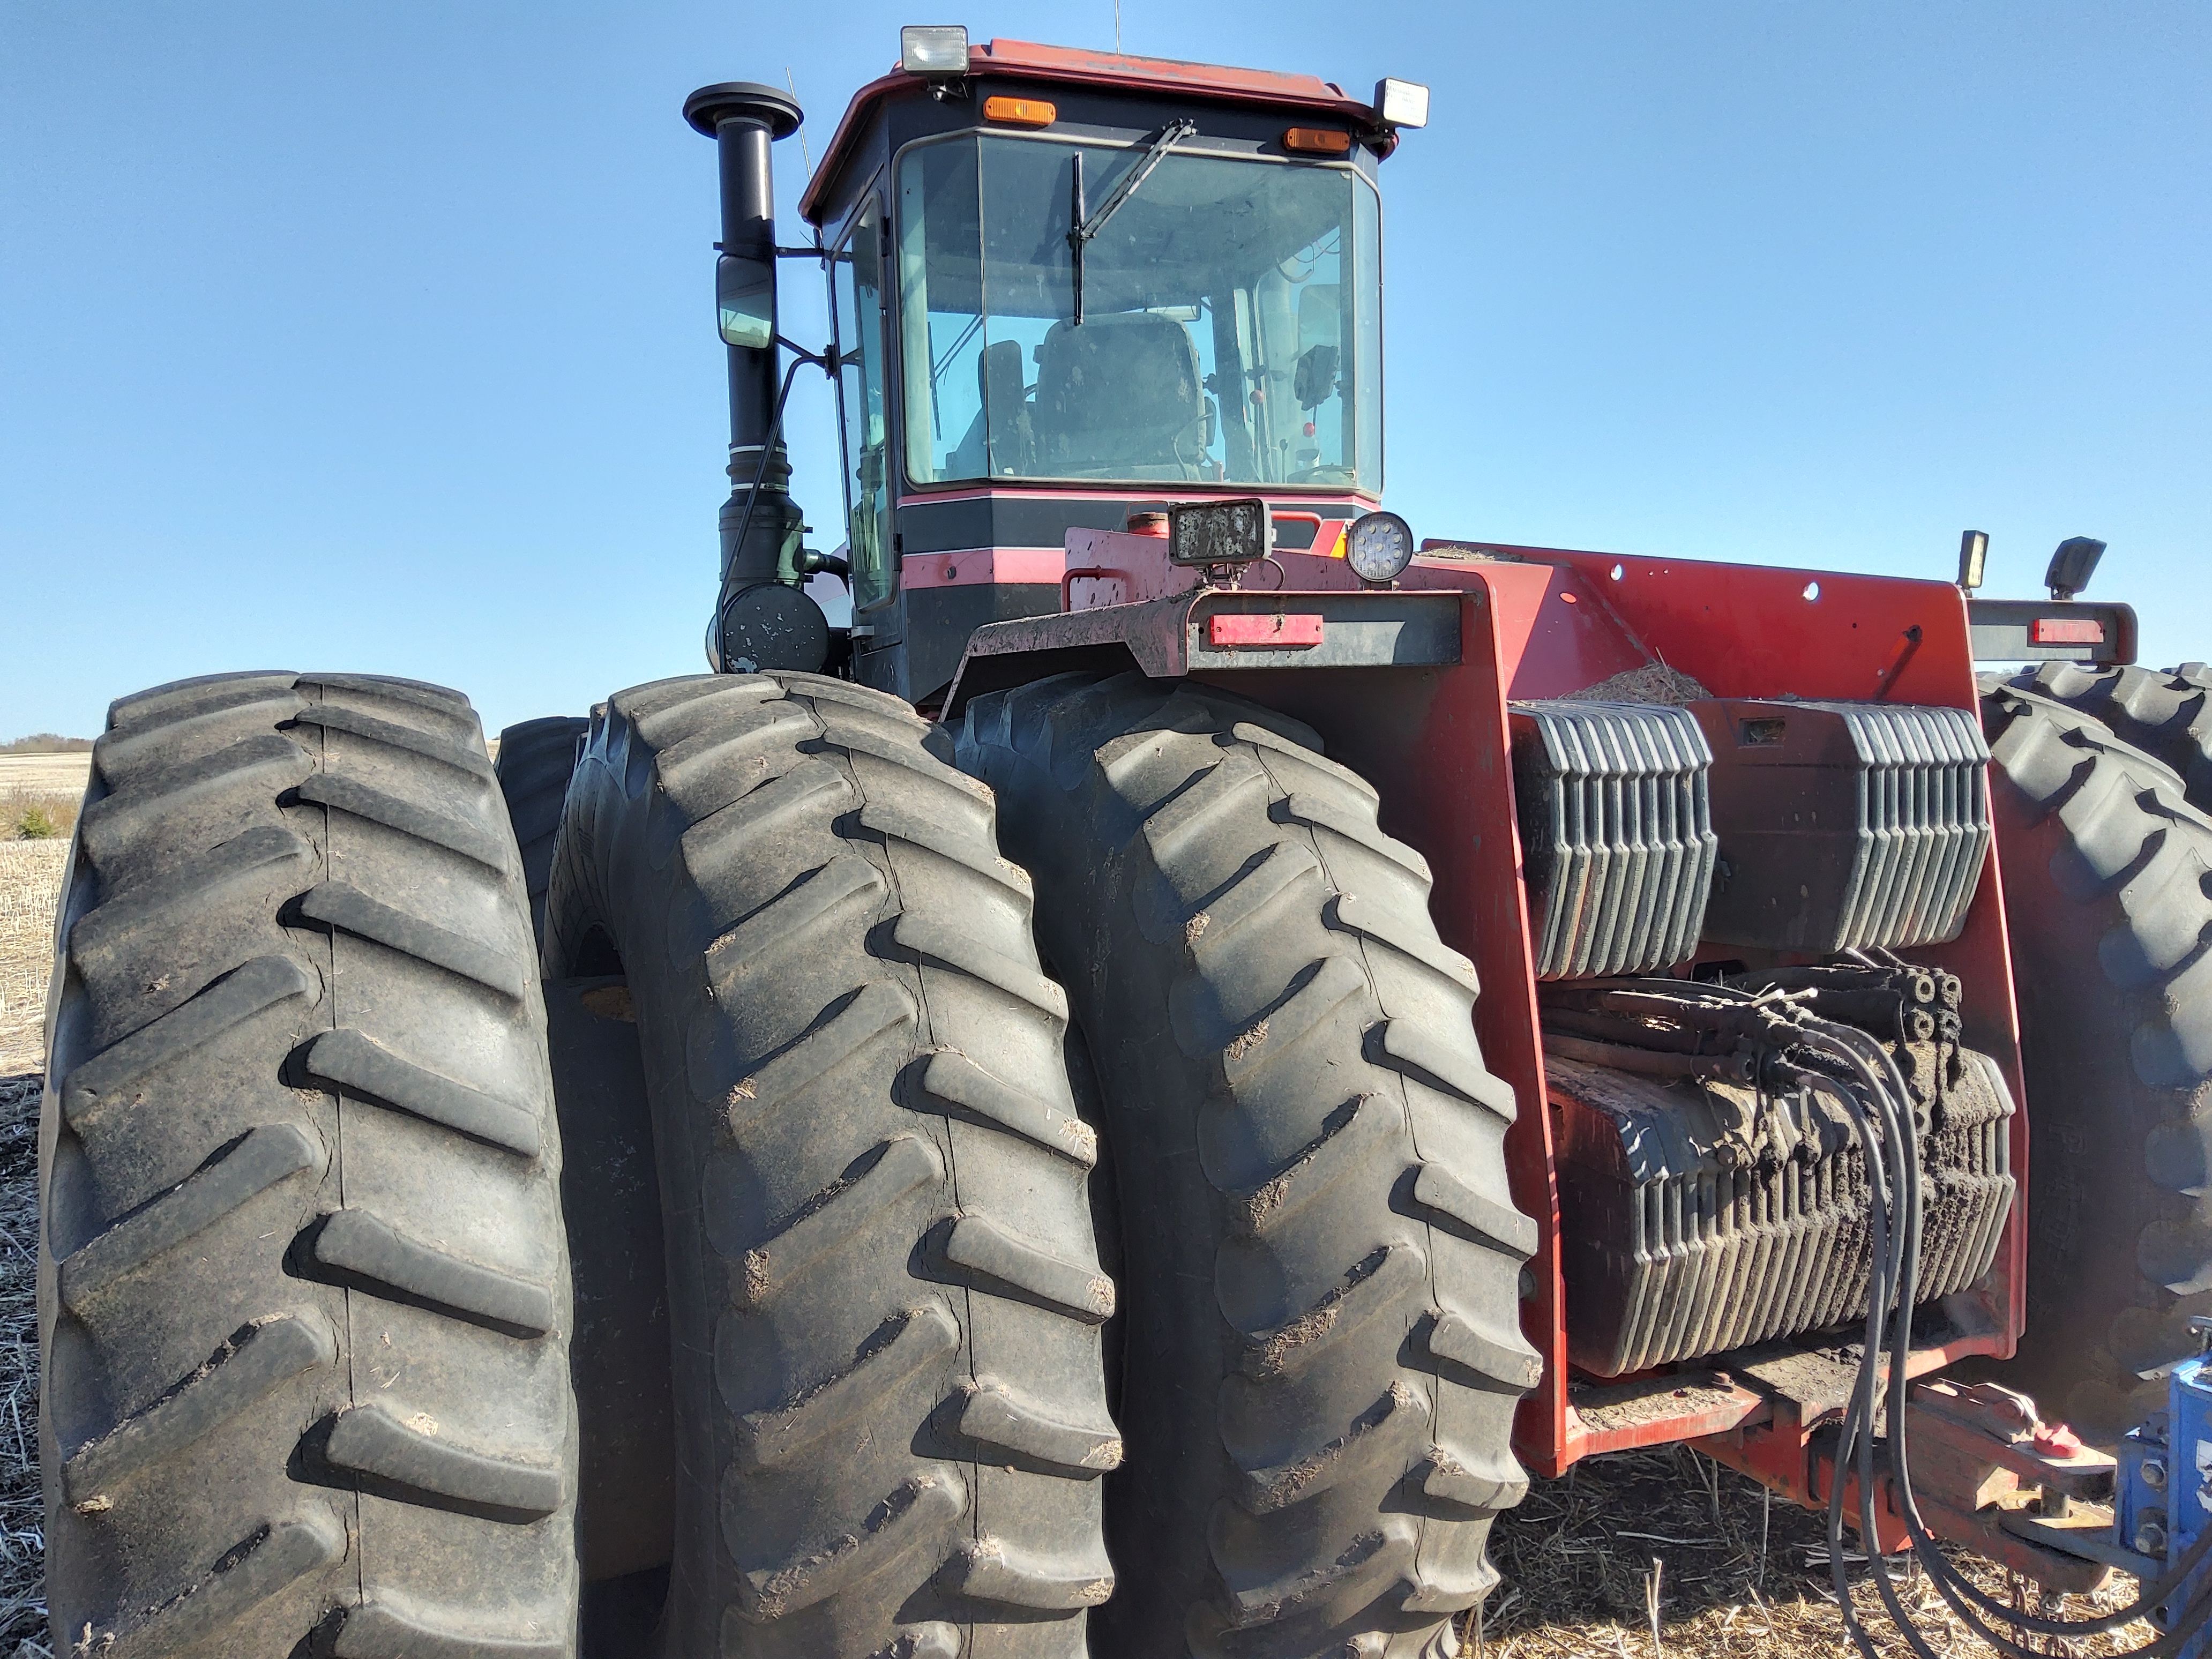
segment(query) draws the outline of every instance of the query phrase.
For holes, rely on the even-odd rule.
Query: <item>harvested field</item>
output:
[[[1504,1579],[1461,1651],[1488,1659],[1808,1659],[1850,1650],[1830,1588],[1822,1519],[1768,1499],[1756,1485],[1680,1447],[1588,1461],[1562,1480],[1536,1483],[1525,1503],[1497,1528],[1493,1553]],[[65,842],[0,841],[0,1659],[52,1659],[46,1641],[42,1566],[43,1520],[36,1443],[38,1382],[34,1301],[36,1152],[46,987]],[[1923,1577],[1906,1573],[1899,1585],[1937,1655],[1963,1658],[1991,1651],[1951,1617]],[[1904,1659],[1911,1650],[1888,1625],[1863,1562],[1851,1557],[1856,1604],[1885,1655]],[[2142,1624],[2108,1637],[2025,1642],[2028,1648],[2086,1659],[2138,1647],[2152,1632]],[[2017,1606],[2057,1613],[1996,1566],[1961,1553],[1955,1556],[1985,1590]],[[2124,1577],[2094,1601],[2072,1597],[2064,1612],[2074,1618],[2124,1605],[2135,1586]]]
[[[52,754],[0,754],[0,794],[16,790],[81,796],[88,775],[91,757],[89,751]]]
[[[0,841],[0,1078],[43,1069],[45,1002],[53,948],[54,918],[67,853],[67,842],[58,841]]]
[[[43,840],[64,844],[70,836],[88,775],[89,754],[74,753],[56,755],[0,755],[0,845],[23,840]]]

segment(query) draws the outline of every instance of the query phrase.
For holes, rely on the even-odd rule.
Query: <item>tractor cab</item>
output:
[[[1338,522],[1375,505],[1382,486],[1380,204],[1376,175],[1401,126],[1425,119],[1425,91],[1397,82],[1392,116],[1322,80],[996,41],[969,49],[963,30],[907,30],[902,66],[854,96],[801,204],[830,269],[840,400],[854,677],[923,705],[938,700],[978,625],[1058,611],[1067,531],[1122,528],[1133,514],[1197,498],[1264,495],[1278,510]],[[1316,532],[1294,517],[1283,526],[1287,547]]]

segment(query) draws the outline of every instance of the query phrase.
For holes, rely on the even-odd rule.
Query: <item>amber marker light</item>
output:
[[[986,98],[983,107],[984,118],[989,121],[1033,128],[1050,125],[1056,118],[1056,106],[1051,102],[1041,100],[999,95]]]
[[[1295,127],[1285,131],[1281,142],[1285,149],[1294,152],[1329,155],[1343,155],[1348,153],[1352,141],[1350,133],[1342,130]]]

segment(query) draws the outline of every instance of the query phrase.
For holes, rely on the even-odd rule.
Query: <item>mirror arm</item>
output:
[[[780,333],[775,337],[777,344],[793,355],[799,363],[811,364],[822,369],[833,379],[840,368],[839,354],[834,343],[824,347],[820,353],[811,352]]]

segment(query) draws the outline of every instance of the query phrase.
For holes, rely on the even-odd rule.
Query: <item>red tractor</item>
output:
[[[849,106],[800,204],[812,241],[777,245],[768,156],[801,114],[765,86],[706,87],[684,108],[720,156],[720,328],[729,353],[732,438],[710,672],[503,732],[495,769],[465,699],[416,683],[327,673],[213,676],[121,699],[97,752],[62,921],[42,1154],[43,1447],[55,1637],[77,1654],[1054,1659],[1444,1658],[1494,1582],[1486,1537],[1527,1486],[1594,1454],[1686,1440],[1884,1549],[1919,1548],[1943,1595],[2002,1635],[2019,1628],[1929,1546],[1949,1537],[2068,1589],[2136,1571],[2184,1639],[2200,1620],[2201,1510],[2106,1451],[2161,1403],[2212,1279],[2202,1090],[2212,1058],[2207,678],[2135,669],[2133,612],[2076,600],[2101,544],[2063,544],[2043,602],[1982,601],[1976,537],[1955,585],[1425,538],[1382,509],[1380,165],[1426,116],[1427,91],[1060,50],[922,27]],[[844,546],[817,553],[787,489],[783,401],[809,366],[836,379],[843,434]],[[779,261],[827,272],[836,339],[812,354],[779,329]]]

